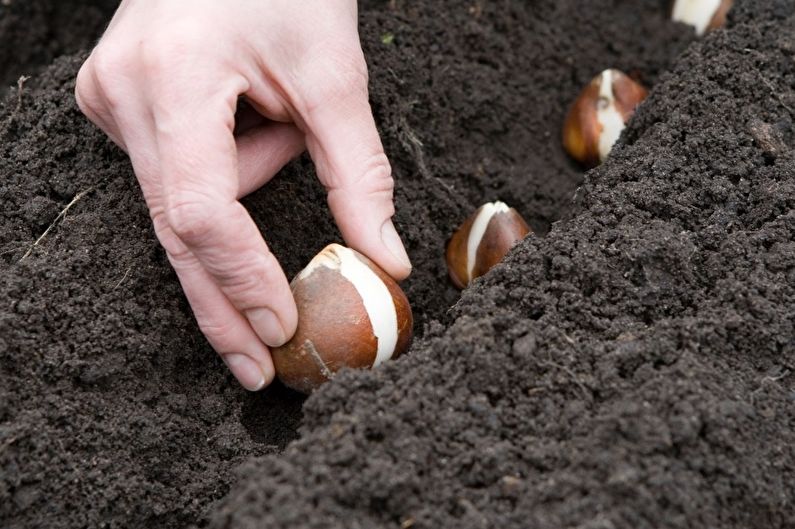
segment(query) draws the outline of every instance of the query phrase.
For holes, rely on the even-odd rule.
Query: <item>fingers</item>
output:
[[[137,175],[151,207],[157,233],[177,273],[201,329],[243,386],[256,391],[273,380],[273,366],[266,343],[278,346],[294,333],[297,316],[287,280],[248,214],[236,200],[238,192],[247,193],[263,184],[288,161],[303,150],[303,134],[293,126],[279,124],[254,126],[241,135],[236,143],[225,123],[223,111],[212,113],[190,110],[173,113],[160,111],[156,117],[145,94],[131,94],[124,85],[112,87],[114,100],[125,104],[111,106],[90,60],[83,68],[77,82],[76,97],[82,110],[126,150],[129,145]],[[238,182],[236,160],[239,152],[242,176]],[[131,141],[124,141],[120,125],[124,127]],[[195,120],[173,118],[195,115]],[[209,221],[210,229],[201,227]],[[199,134],[202,129],[212,132]]]
[[[170,230],[161,217],[154,225],[168,248],[169,258],[176,270],[181,284],[199,326],[213,348],[218,352],[233,374],[243,387],[251,391],[259,391],[273,380],[275,372],[269,351],[252,329],[249,323],[237,310],[198,261]]]
[[[92,55],[78,81],[76,93],[79,106],[123,148],[128,150],[151,212],[157,234],[175,268],[201,328],[238,379],[247,389],[258,390],[274,377],[268,346],[281,345],[296,332],[297,312],[287,279],[239,198],[262,185],[306,145],[310,150],[336,220],[348,244],[366,254],[399,280],[409,274],[411,265],[390,217],[394,214],[392,175],[368,104],[366,68],[356,33],[356,2],[346,2],[348,11],[336,7],[323,14],[319,3],[299,18],[311,21],[313,30],[292,41],[289,51],[275,32],[243,31],[257,40],[211,39],[207,34],[223,35],[216,20],[225,10],[213,7],[211,17],[179,17],[170,4],[125,2],[127,19],[148,23],[156,8],[167,24],[151,30],[144,24],[127,27],[117,16],[111,26],[113,34]],[[299,125],[241,123],[236,141],[234,117],[239,96],[252,94],[253,83],[263,87],[252,100],[262,115],[274,121],[294,121]],[[234,27],[260,27],[263,16],[251,16]],[[304,58],[317,54],[318,61],[305,63]],[[284,2],[284,10],[300,4]],[[286,85],[296,81],[303,89]]]
[[[355,66],[334,80],[315,86],[304,96],[304,103],[299,110],[307,131],[307,147],[316,165],[319,178],[327,188],[329,205],[346,242],[372,259],[397,280],[409,276],[411,265],[401,240],[391,220],[394,213],[391,167],[385,154],[374,121],[368,99],[366,70],[362,58],[361,67]]]
[[[236,155],[237,149],[232,133],[235,101],[242,88],[228,85],[224,93],[207,93],[205,97],[195,97],[204,104],[193,108],[185,108],[183,98],[166,96],[154,108],[163,192],[163,218],[168,228],[186,249],[184,256],[172,255],[172,262],[178,271],[191,267],[195,259],[237,311],[244,315],[259,338],[269,346],[280,346],[294,334],[297,321],[297,313],[288,282],[279,264],[266,245],[258,229],[243,206],[236,200],[239,192]]]
[[[302,153],[305,148],[304,134],[292,124],[268,123],[247,130],[236,138],[237,145],[239,180],[238,198],[245,196],[259,188],[269,181],[279,170],[291,160]]]

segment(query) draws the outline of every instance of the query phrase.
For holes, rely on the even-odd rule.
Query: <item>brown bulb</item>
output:
[[[674,21],[681,22],[694,27],[697,34],[702,35],[707,32],[724,26],[729,12],[733,6],[733,0],[673,0],[671,7],[671,16]]]
[[[370,260],[358,252],[337,244],[331,244],[321,251],[290,284],[298,309],[298,326],[295,336],[286,344],[271,351],[277,376],[286,385],[301,392],[309,393],[330,379],[342,367],[370,369],[408,350],[412,335],[413,319],[410,305],[404,293],[393,279]]]
[[[483,275],[502,260],[513,246],[532,231],[516,210],[499,201],[486,204],[480,208],[454,233],[447,246],[446,257],[449,274],[452,281],[458,288],[464,288],[474,279]]]
[[[569,111],[563,129],[563,144],[567,152],[575,159],[587,167],[595,167],[606,159],[627,123],[634,113],[635,109],[647,96],[647,90],[619,70],[608,69],[593,79],[580,94]]]

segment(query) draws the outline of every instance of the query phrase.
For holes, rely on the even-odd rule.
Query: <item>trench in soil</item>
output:
[[[578,13],[574,2],[525,6],[508,2],[489,7],[480,3],[455,5],[452,12],[443,7],[399,8],[394,12],[377,2],[363,8],[362,40],[370,63],[374,109],[383,131],[397,182],[397,223],[410,252],[416,272],[403,285],[415,312],[415,340],[421,340],[431,322],[450,323],[449,312],[461,295],[447,280],[442,251],[448,236],[480,204],[499,199],[518,209],[539,237],[545,235],[553,223],[571,214],[573,196],[583,177],[583,168],[568,158],[560,146],[559,133],[565,111],[580,89],[605,66],[624,69],[649,87],[693,37],[688,29],[665,21],[665,11],[655,2],[646,2],[639,9],[630,2],[620,2],[612,16],[594,18],[591,13]],[[244,201],[282,262],[290,278],[324,245],[340,238],[323,203],[323,192],[314,181],[312,164],[306,157],[287,169],[274,183]],[[7,82],[45,67],[54,55],[86,46],[101,34],[103,16],[110,12],[108,2],[74,2],[74,11],[64,4],[40,2],[13,11],[24,23],[19,32],[7,32],[8,50],[29,49],[29,53],[8,60],[4,77]],[[261,394],[243,394],[240,421],[254,442],[280,450],[297,437],[304,397],[276,383]],[[460,28],[439,42],[432,30],[441,26],[422,19],[446,19]],[[25,28],[37,24],[54,42],[27,42],[31,37]],[[55,210],[51,206],[43,216],[32,223],[37,229],[47,225]],[[421,56],[427,56],[421,74],[408,72]],[[542,29],[550,34],[530,39],[521,33]],[[171,382],[171,390],[183,394],[191,385]],[[19,251],[3,255],[9,265],[20,259]],[[592,33],[586,39],[577,38],[584,26]],[[189,365],[177,365],[175,371],[193,372]],[[383,44],[385,34],[396,35],[392,44]],[[61,203],[61,197],[51,191],[49,197]],[[185,302],[179,302],[180,310],[187,313]],[[525,25],[524,32],[511,26]],[[294,186],[309,187],[296,192]]]
[[[361,3],[361,37],[370,68],[372,104],[396,177],[396,223],[407,244],[416,271],[403,286],[415,311],[415,355],[376,373],[346,375],[306,403],[311,416],[297,443],[277,457],[299,435],[304,399],[277,384],[254,396],[239,389],[197,331],[175,278],[155,240],[128,162],[74,109],[70,86],[83,56],[68,57],[40,70],[54,56],[84,46],[100,31],[107,4],[12,3],[0,21],[21,20],[36,30],[0,33],[8,41],[2,50],[27,50],[12,67],[6,55],[5,81],[38,70],[20,97],[13,88],[3,108],[3,221],[0,225],[0,280],[13,304],[0,317],[2,369],[11,386],[0,391],[0,419],[11,426],[12,449],[0,457],[13,476],[0,490],[1,514],[20,524],[48,521],[45,505],[63,516],[55,527],[109,520],[119,526],[142,520],[164,526],[261,520],[301,508],[370,524],[406,523],[408,508],[419,521],[418,484],[382,459],[399,444],[388,426],[401,423],[411,455],[433,453],[425,464],[412,460],[438,487],[439,498],[468,497],[467,503],[437,505],[439,511],[478,527],[475,508],[494,523],[510,501],[518,512],[534,513],[538,527],[584,524],[593,514],[585,497],[603,498],[612,519],[656,511],[634,496],[622,512],[621,491],[604,499],[591,469],[601,469],[600,451],[629,461],[620,480],[633,483],[644,464],[632,454],[636,444],[670,467],[691,462],[687,450],[707,460],[754,443],[726,439],[704,442],[706,426],[673,448],[647,448],[660,416],[632,407],[636,398],[676,407],[667,398],[676,389],[709,403],[700,423],[708,426],[710,413],[741,424],[744,411],[724,406],[730,394],[714,386],[709,372],[726,373],[722,354],[707,362],[682,360],[703,378],[685,383],[670,375],[654,393],[637,390],[639,378],[672,366],[670,343],[696,344],[706,321],[658,335],[646,329],[679,314],[694,315],[711,299],[689,276],[682,279],[697,295],[672,288],[668,270],[684,270],[692,244],[656,217],[701,234],[699,211],[692,209],[692,222],[678,218],[689,191],[677,186],[628,194],[646,209],[637,212],[598,186],[626,184],[633,167],[655,176],[683,171],[682,155],[664,151],[684,134],[659,132],[661,152],[643,144],[636,155],[619,148],[617,161],[594,173],[587,196],[576,193],[584,174],[562,151],[558,134],[568,105],[592,76],[607,67],[620,68],[654,89],[694,39],[690,29],[668,22],[662,1],[529,2]],[[244,202],[291,277],[327,243],[339,239],[308,159],[302,158]],[[525,244],[480,285],[462,295],[447,280],[442,250],[448,235],[480,204],[497,198],[517,208],[542,238],[561,220],[551,240]],[[650,225],[630,226],[604,247],[628,247],[625,268],[633,285],[651,284],[647,301],[578,254],[619,215],[647,217]],[[714,146],[717,161],[692,156],[704,173],[723,171],[736,187],[756,164],[758,153],[747,151],[747,162],[724,167],[719,160],[747,146],[710,129],[688,140]],[[557,497],[565,514],[546,520],[535,506],[502,497],[507,460],[524,469],[528,489],[548,498],[548,512],[557,512]],[[514,360],[547,353],[544,367],[523,366],[548,383],[549,396],[516,396]],[[707,520],[721,502],[739,498],[700,474],[689,482],[676,473],[677,483],[700,499]],[[772,171],[790,139],[786,124],[770,129],[772,99],[761,105],[768,117],[756,127]],[[629,140],[665,121],[669,106],[685,124],[688,113],[676,106],[676,83],[629,130]],[[775,528],[786,507],[760,500],[762,477],[750,471],[729,484],[760,504],[757,514]],[[771,368],[773,354],[761,355],[752,364],[726,355],[739,374],[725,385],[741,393],[739,379],[787,380]],[[450,379],[462,382],[436,400],[467,409],[467,420],[431,410],[433,401],[402,383],[433,392],[433,377],[441,388]],[[20,257],[72,198],[89,187],[94,189],[23,263]],[[334,496],[321,471],[324,467],[339,472],[341,500],[321,509],[312,498]],[[597,372],[619,374],[620,382],[598,390],[572,372]],[[349,476],[358,472],[394,492],[394,499],[377,496]],[[555,474],[561,484],[583,478],[582,490],[544,490],[544,476]],[[478,429],[498,415],[506,430],[494,437]],[[442,454],[459,462],[459,473],[437,466]],[[577,427],[598,429],[592,441],[579,441]],[[709,83],[703,84],[712,102],[728,96]],[[696,181],[709,208],[717,191]],[[661,504],[682,507],[683,500],[667,490]],[[578,339],[586,368],[569,356],[574,343]],[[371,465],[355,451],[372,450],[378,462]],[[469,443],[481,449],[484,469],[468,450]],[[738,455],[736,465],[745,470],[756,458]],[[687,56],[694,71],[700,71],[699,50]],[[702,103],[687,99],[689,112],[699,117]],[[88,38],[81,43],[62,37],[83,30]],[[462,438],[455,423],[472,428],[471,438]],[[286,490],[293,494],[280,511],[277,499]],[[766,1],[759,11],[777,13],[777,3]],[[786,341],[788,332],[776,321],[769,324]],[[767,439],[755,423],[749,439]],[[610,414],[593,403],[600,400],[616,408]],[[451,352],[467,356],[457,363],[445,360]],[[526,414],[523,422],[512,415],[511,404]],[[423,375],[422,360],[440,372]],[[481,506],[472,490],[486,490]],[[792,474],[768,469],[777,480]],[[583,454],[582,466],[565,458]],[[600,339],[619,342],[615,352]],[[415,424],[428,416],[439,424]],[[554,425],[561,415],[573,425]],[[623,424],[605,433],[602,424]],[[592,300],[576,298],[580,287]],[[695,85],[681,69],[675,74]],[[544,280],[543,292],[531,283]]]
[[[518,209],[539,237],[546,234],[553,223],[571,214],[573,196],[583,177],[583,169],[565,155],[558,140],[564,113],[580,89],[605,66],[622,69],[649,87],[692,38],[690,30],[665,20],[665,9],[650,1],[639,9],[622,2],[609,24],[575,12],[572,4],[524,6],[507,3],[489,8],[477,2],[451,13],[445,8],[385,8],[380,2],[363,5],[363,43],[370,63],[373,103],[396,174],[398,215],[395,220],[409,247],[416,272],[404,285],[415,312],[415,340],[421,339],[430,322],[450,323],[449,310],[461,296],[446,278],[443,256],[446,239],[471,212],[483,203],[499,199]],[[295,201],[304,208],[323,203],[322,190],[315,182],[310,161],[305,157],[281,174],[282,181],[244,200],[291,278],[326,243],[341,239],[324,206],[309,214],[287,215]],[[42,69],[54,55],[86,47],[100,35],[114,2],[99,1],[64,4],[40,2],[25,6],[12,3],[12,22],[25,21],[6,33],[7,50],[28,51],[8,58],[4,78],[8,82]],[[277,384],[259,395],[246,395],[240,418],[254,441],[283,448],[297,433],[304,398]],[[445,19],[461,26],[447,42],[438,41],[422,17]],[[530,22],[534,32],[542,27],[551,35],[529,39],[513,26]],[[422,75],[409,73],[409,66],[431,51]],[[37,43],[25,29],[37,25],[50,41],[39,35]],[[592,33],[587,39],[577,39],[578,27],[587,26]],[[35,227],[45,226],[55,210],[51,206]],[[397,32],[396,41],[384,45],[384,35]],[[3,254],[8,264],[20,257],[16,252]],[[651,19],[657,27],[639,38]],[[312,187],[295,194],[291,187],[297,185]],[[497,112],[512,119],[496,119]],[[47,197],[59,201],[58,192]]]
[[[521,6],[509,2],[484,13],[485,5],[477,2],[467,6],[465,17],[451,16],[445,8],[394,13],[397,19],[383,25],[389,14],[377,1],[371,11],[365,8],[362,32],[371,72],[374,109],[383,128],[385,122],[394,136],[385,140],[398,183],[396,224],[407,241],[416,272],[403,284],[415,313],[415,340],[421,340],[429,323],[451,324],[450,309],[459,301],[460,292],[450,284],[443,259],[446,240],[467,216],[486,201],[501,200],[516,208],[528,221],[536,236],[546,236],[552,224],[573,215],[575,194],[585,171],[562,150],[559,133],[566,111],[578,93],[603,67],[619,67],[649,88],[693,38],[690,29],[667,21],[662,3],[653,0],[640,7],[620,1],[607,24],[572,12],[576,2],[555,5]],[[299,425],[302,397],[278,385],[249,401],[241,418],[254,440],[274,441],[273,425],[289,417],[287,424]],[[450,24],[462,23],[461,32],[444,49],[415,22],[424,16],[451,17]],[[424,79],[406,86],[396,71],[398,63],[410,63],[427,48],[434,51]],[[539,50],[540,37],[522,38],[517,30],[505,31],[511,24],[527,19],[532,11],[543,16],[532,21],[534,30],[547,24],[554,37]],[[460,46],[472,54],[462,65],[445,65],[445,54]],[[397,53],[384,43],[383,35],[394,35],[392,27],[400,28],[397,45],[401,50]],[[508,116],[522,108],[521,117],[497,121],[494,116],[496,106]],[[594,33],[580,42],[575,28],[587,25]],[[321,249],[326,242],[316,238],[306,240],[307,247]],[[314,255],[309,254],[298,268],[287,266],[289,277]],[[458,147],[474,143],[480,147],[473,153]],[[629,33],[625,28],[647,17],[645,22]],[[477,26],[490,15],[496,17],[483,27]],[[398,90],[382,90],[388,85],[398,85]],[[657,27],[651,32],[651,19]]]

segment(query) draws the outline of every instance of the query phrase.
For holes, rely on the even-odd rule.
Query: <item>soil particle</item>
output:
[[[795,374],[795,175],[792,110],[795,106],[795,4],[781,0],[739,0],[728,29],[694,43],[689,28],[666,22],[663,2],[655,0],[397,2],[362,4],[362,39],[371,70],[371,100],[397,180],[397,222],[416,268],[405,289],[414,306],[418,337],[410,354],[373,372],[345,372],[306,401],[277,385],[256,396],[239,389],[199,332],[152,229],[128,162],[74,107],[73,79],[84,55],[58,59],[24,90],[20,110],[13,90],[0,108],[0,285],[7,301],[0,313],[0,519],[7,527],[566,527],[595,528],[648,527],[790,528],[795,515]],[[609,66],[621,68],[654,89],[608,163],[584,176],[560,148],[559,128],[570,101],[594,74]],[[290,277],[320,249],[339,238],[308,160],[300,159],[245,202]],[[444,239],[479,205],[497,198],[517,208],[544,237],[529,237],[504,263],[461,295],[448,283],[443,258]],[[26,259],[21,257],[69,202],[90,188]]]

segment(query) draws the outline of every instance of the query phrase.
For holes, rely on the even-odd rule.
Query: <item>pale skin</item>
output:
[[[408,276],[412,267],[393,222],[393,178],[369,106],[367,68],[359,41],[356,0],[123,0],[108,29],[77,75],[76,97],[80,109],[129,155],[151,215],[158,238],[178,276],[200,329],[244,388],[257,391],[268,385],[275,375],[269,349],[284,344],[296,331],[297,312],[286,275],[239,199],[264,185],[290,160],[307,149],[328,192],[328,205],[347,244],[368,256],[397,280]],[[241,96],[255,109],[242,116],[234,116]]]

